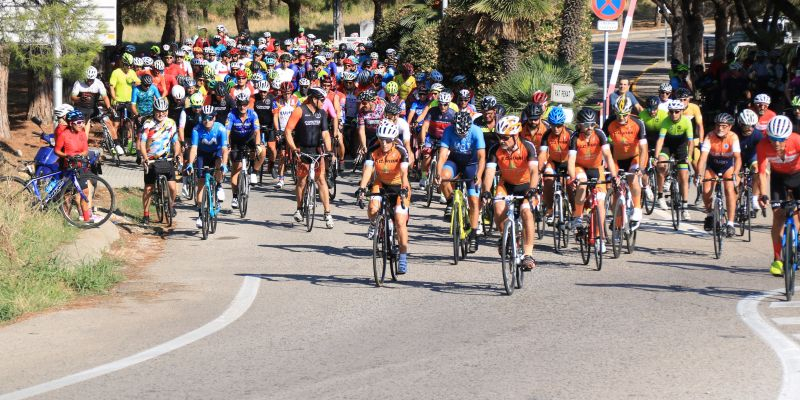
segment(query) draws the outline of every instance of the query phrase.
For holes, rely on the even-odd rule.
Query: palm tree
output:
[[[468,9],[473,13],[472,18],[474,26],[474,31],[480,38],[490,40],[497,39],[504,56],[504,72],[511,72],[518,66],[520,54],[518,46],[521,42],[532,35],[536,27],[536,23],[540,18],[535,17],[551,12],[553,2],[545,0],[476,0]]]
[[[564,0],[561,16],[561,33],[559,41],[559,58],[563,61],[570,64],[577,64],[579,61],[585,28],[584,23],[588,15],[587,10],[587,0]]]

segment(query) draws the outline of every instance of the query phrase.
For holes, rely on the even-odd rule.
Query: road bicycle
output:
[[[618,259],[621,253],[623,240],[625,241],[627,253],[632,254],[634,250],[638,228],[634,228],[631,219],[633,212],[633,202],[632,195],[626,177],[635,174],[626,172],[619,171],[620,183],[617,185],[613,185],[612,189],[615,194],[615,202],[613,206],[611,229],[611,241],[613,257]]]
[[[482,204],[480,214],[480,221],[484,236],[489,236],[494,228],[494,210],[492,202],[487,202]],[[499,182],[499,176],[495,175],[492,186],[490,192],[493,197],[496,192],[496,188]]]
[[[254,173],[255,152],[248,150],[247,152],[247,156],[242,158],[241,162],[242,164],[241,171],[238,176],[237,185],[237,197],[239,213],[241,218],[245,218],[248,208],[251,180],[251,174]]]
[[[201,197],[201,213],[202,227],[201,231],[203,240],[207,239],[209,234],[214,234],[217,226],[217,217],[220,211],[220,207],[217,201],[216,195],[217,187],[222,183],[217,183],[213,175],[216,169],[205,165],[201,171],[205,185]]]
[[[738,191],[736,212],[735,217],[735,222],[739,225],[738,236],[746,237],[747,242],[751,242],[752,228],[752,219],[754,215],[752,199],[753,197],[753,171],[749,168],[745,168],[739,174],[741,181]]]
[[[159,169],[165,164],[171,164],[172,160],[170,157],[166,159],[156,160],[149,161],[145,169],[145,174],[151,168],[155,168],[157,178],[151,198],[152,202],[156,209],[157,218],[159,223],[166,223],[167,226],[172,226],[174,205],[171,205],[171,193],[169,189],[169,183],[166,175],[160,173]],[[173,167],[169,165],[169,168]]]
[[[430,207],[434,193],[439,191],[438,186],[433,183],[438,177],[438,168],[437,170],[439,147],[439,140],[433,140],[431,148],[431,161],[427,173],[427,181],[425,189],[425,197],[426,207]]]
[[[656,200],[655,196],[658,191],[657,184],[657,172],[655,164],[655,159],[652,154],[648,159],[648,164],[644,171],[644,175],[647,176],[648,185],[642,185],[642,204],[643,210],[646,215],[651,215],[655,208]],[[650,200],[645,192],[648,187],[653,196]]]
[[[711,182],[715,183],[714,194],[712,200],[712,209],[713,221],[712,234],[715,258],[720,259],[722,252],[723,238],[727,236],[726,231],[728,221],[723,190],[724,182],[734,180],[731,178],[723,178],[720,172],[716,178],[704,179],[701,182]]]
[[[334,155],[339,154],[338,145],[338,141],[334,139],[332,147],[333,149],[325,159],[327,167],[326,170],[326,181],[328,185],[329,195],[330,202],[335,199],[337,192],[337,179],[339,175],[339,163]]]
[[[375,283],[378,287],[382,286],[385,280],[387,268],[389,269],[392,281],[397,281],[397,274],[399,259],[399,241],[398,234],[394,225],[394,206],[387,201],[389,197],[384,189],[380,188],[379,192],[370,193],[371,196],[381,196],[381,201],[380,208],[373,222],[376,230],[373,239],[373,271]],[[402,189],[399,195],[401,199],[405,199],[408,193],[406,189]],[[358,206],[363,209],[365,205],[362,198],[358,198]],[[405,210],[405,200],[400,200],[401,206]]]
[[[786,218],[781,242],[782,246],[782,252],[783,272],[785,284],[785,293],[787,301],[791,301],[795,291],[795,278],[798,265],[798,233],[795,221],[800,204],[797,200],[780,201],[780,208],[786,212]]]
[[[546,210],[542,201],[541,194],[543,189],[543,185],[541,179],[537,186],[534,197],[535,201],[531,202],[535,205],[531,208],[533,212],[535,226],[535,230],[537,235],[537,239],[540,240],[544,237],[545,231],[547,230],[546,219]]]
[[[554,174],[543,174],[542,177],[550,177],[554,178],[553,187],[552,216],[553,218],[552,227],[554,243],[554,252],[559,253],[568,246],[570,233],[569,222],[572,217],[572,206],[564,190],[564,183],[567,176],[561,172]]]
[[[602,250],[604,238],[603,231],[604,227],[597,209],[599,204],[597,197],[598,190],[597,185],[611,182],[610,180],[598,181],[596,177],[584,182],[578,184],[587,186],[587,196],[585,202],[585,208],[584,215],[588,215],[588,222],[583,226],[578,227],[575,235],[579,245],[582,261],[587,266],[593,253],[595,260],[595,270],[602,270],[603,258],[603,254]]]
[[[102,136],[103,136],[101,144],[103,149],[114,161],[116,168],[120,166],[121,161],[120,159],[121,155],[117,153],[116,148],[116,143],[110,134],[110,130],[106,122],[107,117],[111,113],[102,111],[99,115],[91,119],[100,123],[103,132]]]
[[[181,195],[184,199],[188,200],[192,200],[195,198],[197,189],[196,175],[193,169],[189,171],[184,170],[181,179],[182,180]]]
[[[522,289],[524,280],[524,270],[522,265],[522,261],[524,256],[523,245],[523,236],[524,232],[518,204],[523,200],[532,201],[523,196],[508,195],[499,200],[506,202],[506,219],[503,225],[501,243],[501,265],[504,288],[507,295],[512,295],[515,289]]]
[[[316,175],[316,169],[322,159],[330,153],[312,154],[299,152],[298,157],[298,163],[305,159],[312,161],[308,166],[309,171],[306,182],[302,204],[302,211],[307,232],[310,232],[313,228],[316,205],[317,190]]]
[[[71,225],[81,228],[91,228],[99,226],[106,222],[111,216],[115,209],[115,195],[113,189],[105,180],[94,174],[87,172],[89,161],[86,157],[66,157],[65,162],[65,170],[45,174],[26,180],[13,176],[0,177],[0,193],[8,194],[13,198],[19,198],[32,208],[42,210],[56,208],[65,220]],[[81,188],[83,181],[85,188]],[[84,218],[88,214],[90,218]]]
[[[131,155],[135,155],[137,151],[136,146],[136,130],[137,123],[130,117],[128,107],[128,106],[122,108],[122,112],[120,118],[120,123],[118,132],[118,136],[121,140],[123,149],[125,149],[126,154]]]
[[[449,182],[453,185],[452,202],[452,209],[450,225],[450,233],[453,239],[453,254],[454,264],[458,265],[459,259],[464,260],[468,253],[468,237],[472,231],[469,214],[469,208],[466,193],[466,184],[474,182],[474,179],[451,179],[442,181],[442,183]]]
[[[674,230],[678,230],[680,225],[681,216],[683,209],[679,187],[678,171],[674,158],[670,157],[670,159],[665,161],[658,161],[657,164],[668,164],[668,169],[667,174],[665,177],[665,186],[667,186],[670,199],[668,205],[670,209],[672,225]]]

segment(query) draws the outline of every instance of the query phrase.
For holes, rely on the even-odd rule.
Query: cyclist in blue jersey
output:
[[[765,131],[755,128],[758,123],[758,115],[753,111],[749,109],[743,109],[737,117],[738,127],[736,131],[739,137],[739,141],[741,152],[742,168],[750,168],[753,173],[753,184],[752,199],[751,218],[755,218],[760,208],[758,200],[760,195],[759,174],[757,174],[757,158],[756,145],[765,138]]]
[[[220,184],[224,175],[228,171],[227,164],[229,151],[227,144],[227,132],[224,125],[215,121],[216,111],[213,106],[202,106],[201,123],[195,126],[192,132],[190,156],[187,170],[190,174],[196,163],[197,170],[201,172],[204,166],[213,166],[215,179],[219,186],[216,193],[218,201],[224,201],[224,192]],[[204,177],[198,176],[198,186],[196,202],[200,213],[201,197],[205,187]],[[202,228],[202,219],[199,215],[196,224],[198,228]]]
[[[238,208],[238,180],[242,167],[242,160],[249,156],[250,152],[255,152],[254,171],[260,170],[265,158],[266,153],[261,144],[261,135],[258,115],[253,110],[248,108],[250,97],[245,93],[239,93],[235,99],[236,110],[230,112],[227,118],[226,129],[228,133],[231,150],[230,155],[233,163],[232,167],[231,182],[233,193],[233,197],[231,205],[234,209]],[[251,182],[256,182],[258,178],[254,172],[251,177]]]
[[[155,99],[160,98],[161,94],[160,93],[153,83],[153,78],[149,75],[143,75],[141,79],[141,84],[133,89],[131,102],[131,106],[134,116],[140,124],[146,118],[152,116],[153,112],[153,106]]]
[[[480,208],[479,201],[479,191],[476,183],[483,174],[486,158],[485,142],[482,130],[472,123],[472,119],[469,112],[460,112],[455,115],[453,124],[444,129],[439,152],[439,159],[448,161],[438,164],[437,185],[439,180],[448,180],[460,175],[462,179],[470,179],[467,189],[471,230],[468,239],[470,252],[476,252],[478,248],[477,235]],[[441,186],[442,193],[447,199],[447,204],[444,215],[444,220],[449,221],[452,211],[453,197],[452,199],[453,188],[449,182],[443,182]]]

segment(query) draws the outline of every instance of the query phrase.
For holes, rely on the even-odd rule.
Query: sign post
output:
[[[624,10],[624,0],[592,0],[591,6],[594,13],[600,21],[598,21],[598,29],[604,30],[604,52],[603,75],[604,82],[603,97],[603,107],[601,115],[601,124],[605,121],[607,109],[608,89],[608,32],[611,30],[616,30],[618,26],[611,29],[612,25],[607,22],[618,19],[622,14]]]

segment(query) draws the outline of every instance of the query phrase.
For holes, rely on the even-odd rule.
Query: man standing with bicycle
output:
[[[160,175],[166,176],[170,193],[169,210],[173,218],[176,213],[174,207],[176,192],[175,172],[171,157],[174,156],[178,158],[179,164],[182,164],[182,155],[180,151],[177,128],[175,121],[167,117],[169,105],[167,98],[161,97],[153,101],[154,114],[144,122],[142,126],[138,148],[141,154],[146,155],[142,160],[145,171],[144,178],[145,187],[142,198],[144,214],[143,219],[144,224],[149,223],[149,208],[154,187]]]
[[[231,157],[233,164],[231,174],[231,183],[233,194],[231,205],[234,209],[238,208],[238,180],[240,176],[240,172],[247,173],[247,171],[242,171],[242,159],[249,157],[250,151],[255,153],[254,171],[259,171],[265,159],[266,153],[262,145],[259,119],[256,113],[248,107],[250,103],[250,96],[243,92],[236,95],[236,111],[231,111],[227,118],[226,129],[228,133],[231,150]],[[258,177],[254,172],[250,177],[250,182],[256,182]]]
[[[781,254],[783,229],[787,211],[780,207],[781,202],[788,200],[790,192],[793,200],[800,200],[800,135],[793,132],[791,120],[785,116],[776,116],[767,124],[766,139],[761,141],[757,146],[758,173],[762,196],[758,199],[761,207],[767,207],[770,201],[773,211],[773,219],[771,231],[773,250],[773,261],[769,271],[775,276],[781,276],[784,272]],[[768,178],[767,171],[768,167],[772,171]],[[767,191],[767,184],[769,178],[769,191]],[[770,193],[769,197],[762,193]]]
[[[130,68],[133,62],[133,55],[125,53],[121,58],[121,66],[112,72],[109,81],[109,92],[115,112],[115,118],[113,122],[113,132],[119,132],[120,125],[125,115],[133,116],[131,104],[133,87],[139,83],[140,81],[135,71]],[[117,137],[117,149],[118,153],[122,144],[122,138]],[[125,132],[125,135],[131,135],[133,132]]]
[[[327,123],[327,116],[322,109],[327,94],[322,88],[314,87],[309,90],[309,95],[305,102],[298,107],[294,109],[288,121],[284,134],[289,150],[295,153],[322,154],[331,151],[331,139]],[[296,191],[297,209],[293,216],[296,222],[302,221],[303,215],[302,207],[304,190],[313,160],[307,157],[298,157],[297,166],[297,178]],[[326,227],[331,230],[334,224],[330,211],[330,201],[325,170],[325,162],[316,162],[315,171],[315,178],[319,187],[319,194],[323,204]]]
[[[371,189],[369,206],[367,214],[370,221],[367,238],[372,239],[376,233],[375,219],[380,209],[382,198],[378,193],[383,189],[389,206],[396,205],[393,211],[394,219],[394,225],[397,230],[399,250],[398,275],[407,273],[408,233],[407,224],[409,219],[410,187],[408,176],[409,159],[407,150],[397,142],[399,132],[396,125],[388,120],[383,120],[376,133],[378,141],[368,150],[356,196],[359,201],[363,200],[367,185],[374,176],[374,181]]]
[[[117,133],[107,115],[99,114],[97,107],[97,100],[102,99],[106,110],[111,111],[111,103],[107,94],[106,89],[102,82],[97,79],[97,70],[94,66],[89,66],[86,73],[86,77],[85,81],[76,80],[70,94],[70,99],[77,110],[81,111],[87,120],[85,124],[85,130],[88,136],[91,128],[91,120],[94,118],[102,118],[106,120],[109,132],[116,145],[114,150],[121,156],[124,152],[118,142]]]
[[[495,224],[498,228],[502,227],[506,220],[506,204],[503,200],[507,195],[524,196],[529,200],[533,197],[535,189],[539,182],[539,172],[537,155],[534,146],[530,141],[524,140],[519,137],[522,127],[519,119],[515,116],[505,116],[498,123],[496,135],[499,141],[489,151],[485,174],[483,180],[483,199],[488,202],[492,197],[491,191],[495,175],[499,171],[501,177],[497,187],[494,199]],[[535,229],[534,216],[529,201],[523,201],[520,207],[520,215],[523,225],[523,256],[522,265],[524,270],[531,270],[537,266],[532,255],[534,247]],[[502,248],[502,234],[497,248]]]
[[[732,115],[725,113],[719,113],[715,119],[716,129],[707,135],[701,147],[701,154],[698,163],[698,174],[703,180],[703,200],[707,215],[704,222],[704,230],[709,231],[714,230],[712,198],[715,186],[721,182],[711,181],[721,174],[724,182],[727,218],[726,235],[730,237],[735,234],[734,222],[735,218],[737,197],[735,193],[736,178],[742,166],[741,150],[738,137],[731,129],[734,123],[734,119]]]

